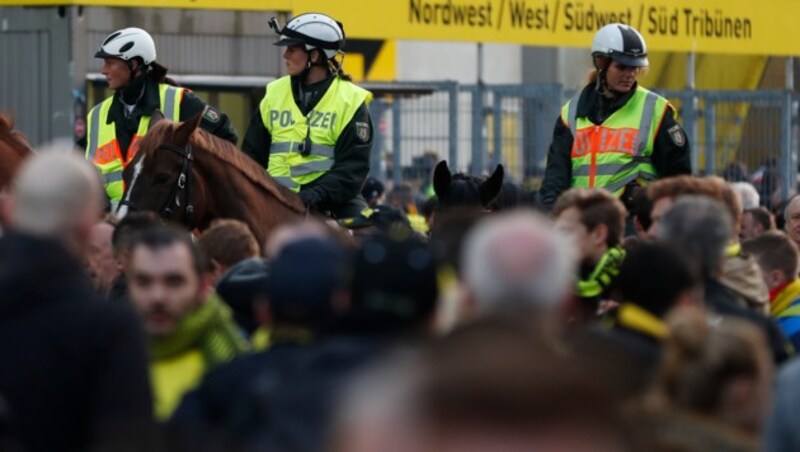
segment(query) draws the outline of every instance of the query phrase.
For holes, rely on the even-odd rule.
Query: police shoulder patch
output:
[[[203,116],[203,118],[210,122],[215,123],[219,121],[220,119],[220,114],[213,108],[209,106],[210,107],[207,107]]]
[[[684,133],[680,126],[681,125],[676,124],[668,129],[668,133],[671,139],[675,145],[681,147],[686,144],[686,138]]]
[[[356,136],[363,142],[368,142],[371,134],[369,124],[365,122],[355,122],[356,132]]]

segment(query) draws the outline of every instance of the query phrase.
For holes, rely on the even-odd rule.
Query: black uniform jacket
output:
[[[151,115],[160,107],[158,83],[148,76],[143,76],[131,84],[144,85],[144,91],[135,103],[135,107],[131,113],[126,115],[125,107],[121,99],[125,91],[134,90],[139,93],[141,88],[134,86],[128,87],[115,93],[108,115],[108,124],[115,123],[116,137],[123,152],[127,152],[131,142],[138,129],[141,117]],[[236,144],[239,138],[227,115],[208,105],[200,125],[205,130],[221,138]],[[192,117],[206,109],[207,104],[187,89],[182,96],[179,120],[183,121]],[[125,154],[124,158],[127,162],[131,156]]]

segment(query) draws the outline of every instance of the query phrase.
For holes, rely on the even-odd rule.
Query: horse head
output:
[[[482,178],[466,175],[462,173],[452,174],[445,159],[437,164],[434,171],[433,184],[434,190],[439,200],[439,207],[443,209],[460,206],[465,207],[479,207],[487,209],[499,194],[503,186],[504,170],[503,165],[498,165],[493,173],[487,178]]]
[[[25,159],[30,156],[33,152],[24,134],[14,129],[14,125],[12,119],[6,115],[0,114],[0,190],[2,190],[10,184],[17,171]]]
[[[177,124],[159,117],[155,119],[146,135],[142,138],[136,155],[123,171],[123,178],[126,189],[117,212],[122,218],[129,210],[147,210],[157,212],[165,219],[183,224],[191,228],[195,226],[195,220],[199,218],[195,202],[197,197],[192,189],[193,181],[198,177],[193,167],[194,153],[192,146],[192,138],[197,130],[202,118],[202,112],[183,122]]]

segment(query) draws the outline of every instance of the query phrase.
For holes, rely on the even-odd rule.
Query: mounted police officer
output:
[[[556,122],[552,143],[549,150],[545,176],[540,193],[540,202],[547,207],[552,206],[560,194],[571,187],[602,188],[611,192],[629,207],[634,188],[659,178],[691,173],[690,147],[685,133],[676,120],[674,107],[664,98],[638,85],[637,80],[646,70],[649,64],[645,42],[640,33],[632,27],[624,24],[609,24],[600,29],[595,35],[592,46],[594,69],[590,74],[590,81],[574,98],[564,105]]]
[[[138,142],[149,128],[151,116],[157,109],[167,119],[180,122],[205,110],[201,126],[209,132],[235,144],[237,140],[237,134],[226,115],[209,106],[187,89],[178,87],[167,76],[167,68],[155,62],[156,50],[152,37],[144,30],[137,28],[127,28],[113,32],[105,39],[94,57],[104,59],[102,72],[115,94],[94,107],[88,115],[86,158],[94,163],[103,175],[107,194],[113,204],[118,203],[124,191],[122,176],[123,169],[133,158],[138,148]]]
[[[283,56],[288,75],[268,84],[259,108],[254,114],[244,139],[242,150],[266,168],[267,172],[283,186],[299,194],[308,209],[330,214],[339,219],[355,217],[368,206],[360,194],[369,170],[369,162],[373,140],[373,126],[367,106],[373,95],[352,83],[351,78],[342,71],[342,63],[335,57],[344,55],[345,36],[342,24],[323,14],[307,13],[293,18],[281,30],[274,19],[269,24],[281,36],[275,44],[286,47]]]

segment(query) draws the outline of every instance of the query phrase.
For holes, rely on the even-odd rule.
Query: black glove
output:
[[[316,206],[321,200],[319,195],[316,191],[312,190],[301,190],[299,194],[303,203],[308,210]]]

